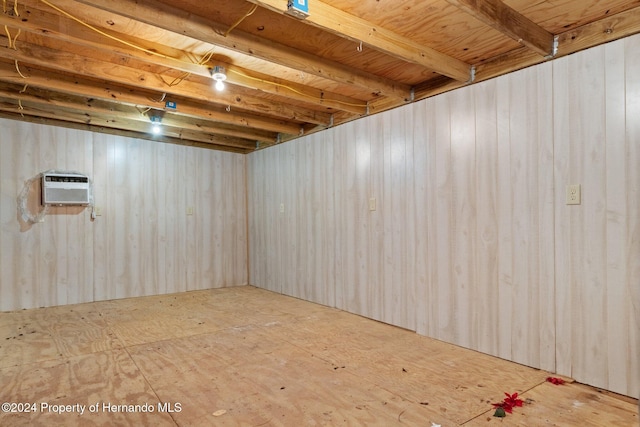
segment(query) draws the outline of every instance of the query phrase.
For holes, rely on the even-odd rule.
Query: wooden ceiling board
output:
[[[585,0],[581,1],[569,0],[550,0],[533,2],[526,0],[504,0],[506,4],[518,10],[532,20],[554,34],[561,33],[590,23],[615,14],[640,6],[640,0]]]
[[[259,8],[254,13],[242,20],[230,33],[240,31],[280,43],[297,50],[312,52],[321,58],[338,62],[345,65],[358,68],[373,74],[412,85],[422,81],[430,76],[430,70],[389,57],[370,48],[365,48],[358,52],[359,43],[329,34],[317,28],[308,26],[305,22],[292,17],[275,13]],[[197,10],[201,17],[207,16],[211,6],[201,5],[189,10]],[[182,8],[189,7],[193,2],[171,2],[173,6]],[[231,27],[234,23],[225,18],[225,23]],[[400,75],[392,70],[401,70]],[[343,88],[337,88],[341,93]],[[244,15],[239,14],[238,19]]]
[[[43,90],[52,90],[48,98],[63,97],[80,97],[84,96],[90,99],[97,99],[114,102],[114,105],[126,105],[135,106],[142,110],[149,108],[163,110],[165,98],[162,93],[131,88],[113,83],[85,77],[79,78],[71,73],[21,66],[20,70],[28,79],[23,78],[15,72],[15,64],[4,60],[0,58],[0,75],[3,75],[5,80],[15,85],[16,90],[20,88],[19,92],[23,91],[25,87],[30,91],[35,88]],[[300,133],[303,122],[271,119],[242,111],[227,111],[226,106],[217,106],[174,95],[170,95],[165,99],[177,102],[180,107],[174,114],[186,116],[191,119],[206,119],[216,123],[228,123],[238,126],[296,135]]]
[[[240,0],[218,0],[212,1],[190,0],[160,0],[157,2],[183,10],[208,19],[221,24],[227,28],[231,27],[235,23],[246,15],[253,8],[253,4]],[[257,10],[253,13],[263,13]]]
[[[149,23],[153,23],[171,31],[190,35],[201,40],[224,46],[246,55],[258,57],[273,62],[288,66],[301,72],[313,74],[349,84],[354,84],[384,92],[393,96],[403,96],[410,88],[398,88],[394,82],[387,81],[374,75],[368,75],[364,71],[350,68],[338,63],[318,57],[315,53],[291,49],[285,44],[264,39],[236,29],[226,35],[228,27],[207,20],[192,13],[172,7],[166,6],[154,1],[139,1],[129,7],[128,0],[113,0],[106,3],[102,0],[79,0],[85,3],[91,4],[131,16],[142,16]],[[402,93],[396,94],[397,89]]]
[[[518,44],[498,31],[486,27],[482,22],[467,14],[460,13],[458,9],[445,0],[413,1],[407,1],[399,3],[380,0],[363,1],[334,0],[325,2],[354,14],[381,26],[432,48],[438,51],[467,62],[479,61],[507,51]]]
[[[77,96],[62,96],[58,94],[52,94],[36,88],[17,88],[10,85],[0,84],[0,99],[4,104],[4,111],[17,111],[21,114],[71,120],[78,123],[93,124],[116,128],[126,120],[131,127],[134,122],[137,129],[148,132],[150,128],[149,114],[162,113],[164,129],[168,132],[173,128],[176,135],[177,129],[198,134],[208,133],[209,137],[200,141],[205,142],[213,140],[215,136],[222,137],[227,144],[244,148],[254,148],[247,140],[253,140],[271,144],[277,140],[277,133],[247,128],[241,130],[225,123],[208,121],[202,119],[190,121],[188,126],[173,118],[173,114],[157,110],[120,104],[114,107],[113,103],[107,101]]]
[[[247,111],[262,112],[266,108],[261,100],[255,97],[253,92],[241,87],[235,87],[233,92],[215,93],[211,78],[192,74],[181,80],[182,73],[165,67],[149,64],[130,58],[124,58],[120,55],[103,52],[83,46],[74,48],[74,53],[67,50],[68,45],[57,40],[30,35],[25,39],[42,39],[39,44],[21,43],[21,50],[7,53],[15,59],[28,60],[32,63],[42,66],[52,63],[57,70],[70,72],[75,71],[87,76],[98,78],[108,75],[110,80],[146,89],[159,88],[170,94],[190,94],[215,104],[230,105]],[[299,106],[295,110],[283,108],[285,104],[278,102],[272,110],[282,118],[302,117],[318,124],[327,124],[331,120],[327,115]]]
[[[16,0],[18,17],[9,1],[0,14],[0,24],[8,28],[0,37],[0,98],[3,116],[85,127],[100,131],[147,137],[150,124],[142,112],[149,108],[164,111],[167,135],[154,140],[246,152],[299,136],[548,60],[546,41],[558,35],[560,56],[640,31],[640,0],[538,0],[487,0],[481,4],[467,0],[310,0],[310,16],[303,20],[286,15],[287,0],[103,0]],[[210,73],[216,64],[227,68],[226,90],[215,91]],[[169,100],[178,103],[175,111],[164,104]],[[471,66],[477,71],[472,82]]]
[[[272,64],[262,60],[241,55],[230,50],[172,33],[143,24],[131,25],[129,20],[106,17],[97,18],[95,13],[81,13],[81,9],[73,11],[74,16],[90,24],[98,26],[104,22],[110,22],[109,34],[122,41],[133,44],[175,59],[174,63],[181,70],[208,76],[209,72],[205,67],[196,67],[194,63],[212,51],[212,62],[218,63],[229,63],[239,66],[237,73],[252,74],[241,68],[261,70],[265,74],[278,75],[292,70]],[[51,22],[55,19],[65,22],[58,23],[57,28],[64,28],[64,33],[59,30],[60,38],[67,40],[72,36],[75,42],[85,43],[95,49],[102,45],[108,53],[119,52],[127,56],[138,54],[136,58],[159,61],[158,59],[140,51],[132,50],[122,43],[111,40],[100,34],[67,18],[59,18],[49,12],[30,7],[24,26],[29,26],[36,32],[46,22]],[[328,80],[305,75],[305,85],[321,89],[325,88],[327,84],[334,84]],[[361,90],[348,96],[358,96],[371,97],[368,91]],[[156,42],[152,42],[151,39],[164,40],[172,45],[162,45]],[[345,88],[336,87],[334,92],[343,93]],[[52,30],[46,33],[50,37],[56,37]],[[156,34],[152,38],[147,35]],[[120,30],[128,32],[123,34]],[[119,24],[124,21],[124,26]]]

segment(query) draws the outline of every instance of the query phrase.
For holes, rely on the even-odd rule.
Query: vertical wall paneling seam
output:
[[[249,200],[249,176],[248,169],[249,159],[248,154],[244,154],[243,157],[244,189],[244,199],[245,233],[245,276],[247,285],[251,284],[251,263],[250,248],[253,240],[249,238],[250,234],[250,223]]]
[[[478,230],[478,189],[475,185],[478,181],[478,127],[477,116],[478,112],[476,106],[477,90],[469,90],[470,98],[469,108],[472,109],[473,115],[472,130],[473,144],[470,146],[473,151],[473,158],[470,164],[473,168],[469,175],[473,183],[468,182],[468,191],[472,193],[469,197],[469,213],[470,217],[469,230],[470,247],[474,249],[469,251],[471,256],[470,276],[467,284],[468,306],[471,312],[469,329],[472,329],[472,325],[478,325],[479,316],[478,313],[478,308],[471,303],[472,295],[477,295],[479,287],[478,278],[478,257],[479,241],[477,232]],[[481,328],[477,328],[469,332],[469,343],[472,348],[478,349],[480,341]]]
[[[92,301],[96,301],[97,293],[97,285],[95,268],[96,264],[96,255],[98,251],[96,248],[97,240],[95,224],[96,224],[96,220],[91,218],[91,232],[93,236],[93,244],[94,248],[90,262],[91,262],[91,284],[93,296]],[[96,181],[95,183],[96,172],[98,169],[96,166],[97,159],[98,157],[96,153],[96,138],[92,133],[91,138],[91,143],[93,146],[93,153],[91,161],[92,165],[92,175],[91,179],[93,180],[93,193],[91,196],[94,202],[94,210],[96,201],[95,199],[96,193],[95,189]]]
[[[553,280],[553,288],[552,292],[554,304],[553,339],[553,372],[558,373],[558,330],[557,285],[558,279],[556,273],[556,246],[555,242],[557,238],[556,203],[557,203],[556,196],[557,195],[556,186],[557,182],[556,177],[556,143],[555,139],[556,117],[555,111],[556,107],[555,99],[554,95],[555,91],[555,68],[553,62],[551,64],[551,81],[550,86],[551,94],[551,121],[550,125],[552,130],[551,155],[551,171],[553,186],[551,200],[553,200],[553,206],[551,207],[553,214],[553,223],[552,227],[553,239],[553,270],[552,274]]]
[[[451,104],[449,95],[447,98],[447,109],[446,111],[448,119],[447,126],[447,136],[446,147],[447,163],[449,167],[447,175],[449,190],[450,190],[449,197],[446,201],[449,220],[449,226],[447,237],[449,241],[447,257],[448,261],[447,266],[447,277],[450,282],[447,284],[449,288],[449,306],[447,323],[448,335],[444,337],[451,342],[457,342],[457,337],[455,331],[455,290],[452,285],[454,274],[454,268],[451,261],[455,252],[455,242],[453,238],[456,230],[455,225],[455,213],[454,209],[456,196],[457,196],[453,180],[454,180],[455,172],[453,161],[453,153],[451,141],[452,137]]]
[[[554,244],[552,245],[553,257],[553,287],[552,291],[553,299],[554,327],[553,331],[554,335],[553,342],[553,372],[558,373],[558,354],[557,350],[558,342],[558,319],[557,288],[557,257],[556,255],[557,225],[556,205],[558,192],[556,186],[557,181],[556,172],[556,131],[556,116],[555,111],[556,105],[554,96],[556,87],[555,70],[554,62],[551,62],[551,77],[550,87],[551,105],[551,121],[550,125],[552,129],[551,135],[552,139],[552,150],[551,154],[552,158],[551,164],[552,170],[553,193],[551,199],[553,202],[552,224],[553,240]]]
[[[610,206],[609,194],[607,191],[607,179],[610,175],[607,171],[608,150],[607,149],[609,144],[607,120],[608,116],[608,105],[607,101],[610,88],[608,84],[607,73],[608,68],[607,53],[608,49],[604,45],[602,54],[603,62],[603,101],[603,144],[602,153],[603,157],[602,161],[604,172],[604,201],[604,209],[603,216],[604,224],[603,235],[604,249],[602,254],[604,257],[602,265],[604,269],[602,278],[605,286],[604,295],[605,299],[603,306],[605,325],[609,323],[610,313],[608,312],[609,306],[610,296],[607,291],[611,288],[612,283],[607,280],[609,267],[610,251],[608,243],[611,232],[607,216]],[[607,388],[610,388],[610,384],[612,376],[610,372],[610,359],[607,351],[605,358]],[[610,348],[611,343],[609,339],[609,335],[606,330],[604,336],[607,341],[604,345],[606,349]]]
[[[479,170],[478,161],[478,119],[477,94],[477,88],[475,87],[470,91],[473,116],[473,121],[474,129],[472,150],[473,148],[473,170],[470,174],[473,179],[473,185],[470,185],[468,191],[472,193],[468,200],[473,200],[473,204],[469,234],[469,239],[475,239],[475,245],[470,245],[473,249],[469,254],[473,258],[472,265],[473,272],[469,274],[474,278],[467,283],[469,296],[477,294],[478,287],[478,282],[480,278],[478,262],[478,243],[481,241],[477,238],[478,234],[478,217],[477,200],[480,189],[478,184],[479,178],[478,174]],[[480,336],[482,332],[479,326],[479,316],[477,307],[473,307],[471,311],[468,326],[471,330],[469,334],[469,344],[471,348],[478,349],[481,341]]]

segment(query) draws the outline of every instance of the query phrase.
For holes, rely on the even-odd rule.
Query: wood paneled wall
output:
[[[562,84],[556,84],[554,89],[555,133],[555,178],[558,191],[556,195],[555,226],[557,333],[556,337],[558,369],[601,387],[638,397],[640,364],[640,64],[640,35],[556,61],[553,76]],[[582,183],[583,203],[579,207],[562,205],[564,195],[562,186],[568,183]]]
[[[0,311],[92,301],[94,297],[93,279],[94,237],[88,215],[78,207],[52,208],[42,223],[30,225],[21,222],[17,204],[17,199],[26,182],[43,171],[55,169],[59,170],[84,171],[90,175],[93,168],[93,145],[88,140],[88,134],[65,131],[49,126],[39,126],[0,119]],[[40,212],[40,185],[36,182],[30,188],[27,206],[32,213]]]
[[[250,284],[332,306],[414,330],[419,333],[535,367],[574,377],[579,381],[635,397],[639,396],[640,256],[640,36],[635,36],[354,122],[249,155],[248,173],[250,246]],[[582,184],[582,205],[565,205],[565,185]],[[371,199],[375,199],[376,210],[370,210]]]
[[[242,155],[6,120],[0,120],[0,310],[10,310],[238,285],[247,284],[246,183],[246,158]],[[49,169],[81,171],[93,179],[95,203],[103,213],[92,222],[89,210],[76,207],[52,208],[44,222],[28,226],[19,222],[16,199],[26,181]],[[35,191],[30,200],[31,209],[39,210],[39,195]],[[193,207],[194,215],[187,215],[187,207]]]

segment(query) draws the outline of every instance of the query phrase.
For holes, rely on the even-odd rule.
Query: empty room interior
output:
[[[5,0],[0,18],[0,221],[0,426],[491,426],[637,426],[640,390],[640,1],[634,0],[45,0]]]

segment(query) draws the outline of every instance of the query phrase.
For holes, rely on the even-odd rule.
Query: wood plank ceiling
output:
[[[640,32],[640,0],[309,0],[309,17],[301,20],[287,13],[287,0],[3,0],[0,70],[0,116],[169,142],[246,153],[362,117]],[[224,91],[215,90],[211,73],[215,66],[224,67],[227,78]],[[151,134],[151,117],[158,117],[162,123],[160,136]]]

